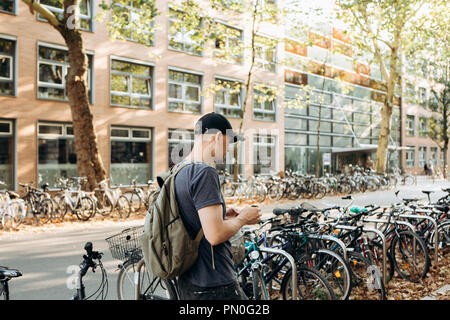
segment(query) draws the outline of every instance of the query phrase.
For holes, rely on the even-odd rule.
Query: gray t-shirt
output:
[[[221,204],[223,209],[223,216],[225,220],[226,211],[224,198],[221,192],[219,178],[216,169],[204,163],[193,163],[183,168],[177,175],[175,179],[175,186],[177,203],[185,226],[192,239],[197,235],[201,228],[198,210],[211,205]],[[204,236],[200,243],[199,248],[198,259],[190,269],[181,276],[194,285],[201,287],[213,287],[231,284],[236,280],[236,275],[233,267],[231,245],[229,241],[224,242],[211,248],[210,244]],[[215,270],[213,267],[212,252],[214,257],[214,262]]]

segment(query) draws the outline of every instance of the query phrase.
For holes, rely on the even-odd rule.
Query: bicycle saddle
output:
[[[450,208],[449,206],[441,205],[443,206],[439,205],[435,205],[434,208],[442,212],[448,212]]]
[[[0,279],[9,278],[19,277],[23,275],[22,274],[19,270],[12,269],[8,269],[10,268],[0,266]]]
[[[428,195],[435,192],[435,191],[426,190],[422,190],[422,194],[423,193]]]
[[[402,200],[407,203],[411,202],[415,202],[421,200],[417,198],[403,198]]]

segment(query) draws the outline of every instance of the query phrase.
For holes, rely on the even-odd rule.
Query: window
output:
[[[419,117],[419,136],[422,137],[428,137],[428,119],[424,117]]]
[[[255,36],[255,65],[258,67],[270,72],[276,72],[276,62],[277,58],[276,41],[272,39],[265,37],[259,36]]]
[[[44,45],[39,45],[38,76],[38,98],[45,99],[50,99],[66,101],[68,100],[66,89],[66,77],[69,67],[69,59],[67,49],[48,47]],[[88,69],[86,73],[88,89],[88,93],[91,104],[92,102],[92,81],[93,77],[92,72],[92,54],[87,54],[88,62]]]
[[[424,167],[425,164],[427,160],[427,147],[425,146],[420,146],[418,147],[419,163],[419,167]]]
[[[231,117],[240,118],[241,116],[242,103],[241,98],[242,90],[241,83],[236,81],[232,81],[219,79],[216,79],[215,83],[217,88],[214,97],[215,108],[216,112],[221,114],[227,117]]]
[[[406,97],[405,97],[407,102],[413,102],[415,98],[415,90],[414,85],[408,82],[406,84]]]
[[[217,27],[218,28],[217,33],[218,35],[215,42],[215,46],[214,57],[218,59],[233,63],[242,64],[243,62],[243,31],[235,28],[224,25],[218,22]]]
[[[130,185],[132,179],[136,179],[137,184],[146,184],[148,180],[152,179],[152,133],[150,128],[111,127],[111,163],[110,170],[111,182],[116,185],[121,184],[126,185]]]
[[[92,31],[92,7],[91,0],[80,0],[79,2],[80,30]],[[62,21],[64,12],[63,0],[39,0],[40,4],[41,4],[46,8],[55,14],[60,21]],[[47,20],[38,14],[38,20],[46,21]]]
[[[155,19],[154,21],[155,9],[146,7],[146,2],[142,0],[130,0],[128,5],[124,5],[116,1],[112,0],[112,7],[111,24],[114,30],[113,38],[132,41],[145,45],[150,46],[154,45],[154,35]]]
[[[4,39],[0,38],[0,95],[15,95],[15,82],[16,54],[15,55],[16,47],[16,43],[14,40]]]
[[[4,181],[6,185],[1,187],[3,188],[5,187],[8,189],[14,189],[14,159],[15,151],[14,147],[13,122],[8,120],[0,120],[0,181]]]
[[[182,161],[191,151],[194,144],[194,130],[174,129],[169,129],[168,146],[168,158],[169,158],[168,162],[169,168],[178,163]]]
[[[253,156],[254,166],[254,174],[268,174],[271,172],[276,171],[276,137],[269,135],[264,135],[256,134],[254,137],[253,146],[254,152]]]
[[[15,12],[16,0],[0,0],[0,12],[16,13]]]
[[[38,183],[48,183],[52,187],[57,187],[56,180],[57,177],[66,177],[77,176],[76,156],[74,143],[73,128],[71,124],[59,123],[38,123]]]
[[[415,167],[415,161],[416,157],[415,152],[415,146],[407,146],[409,149],[406,150],[405,155],[406,163],[406,167],[410,168]]]
[[[430,158],[432,162],[434,167],[437,167],[438,165],[438,148],[436,147],[430,147]]]
[[[427,103],[427,90],[424,88],[423,87],[419,87],[419,102],[422,106],[426,107]]]
[[[253,93],[253,111],[254,119],[257,120],[276,121],[276,92],[272,89],[267,87],[261,86],[255,87]]]
[[[169,77],[168,84],[169,88],[168,101],[168,110],[174,112],[199,113],[201,112],[201,81],[202,77],[198,75],[179,71],[169,70]]]
[[[184,18],[185,13],[177,11],[170,9],[169,24],[169,28],[168,32],[169,36],[169,48],[171,49],[178,50],[189,53],[198,55],[202,55],[202,49],[203,43],[199,43],[194,39],[199,36],[198,29],[202,28],[201,27],[201,19],[199,25],[195,28],[189,30],[185,26],[181,25]]]
[[[406,126],[405,124],[406,130],[406,135],[409,136],[415,136],[415,116],[413,115],[406,115]]]
[[[146,108],[152,108],[152,73],[153,69],[151,66],[114,59],[111,60],[111,80],[110,103],[115,106],[135,107]]]

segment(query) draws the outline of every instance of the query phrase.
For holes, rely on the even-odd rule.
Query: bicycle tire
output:
[[[120,270],[118,275],[116,288],[117,290],[117,294],[118,300],[135,300],[136,289],[135,286],[134,278],[136,270],[137,264],[140,261],[127,260],[120,266]]]
[[[149,272],[145,266],[145,262],[146,261],[142,260],[137,263],[136,270],[135,279],[136,289],[135,300],[178,300],[178,296],[176,292],[176,289],[172,282],[168,280],[156,277]],[[165,295],[156,294],[156,290],[163,290]],[[148,283],[147,285],[146,280]]]
[[[373,297],[377,300],[386,300],[386,292],[381,273],[368,272],[374,269],[374,267],[361,253],[349,251],[347,252],[350,266],[352,271],[352,290],[349,299],[356,300],[355,297],[359,300],[374,300]],[[368,275],[372,276],[371,280]]]
[[[9,289],[8,282],[6,281],[0,281],[0,300],[9,300]]]
[[[351,277],[352,277],[350,268],[343,258],[338,254],[330,250],[321,248],[323,249],[315,249],[301,256],[298,260],[299,265],[303,264],[309,268],[319,271],[324,277],[327,280],[335,295],[336,299],[341,300],[346,300],[350,294],[352,286]]]
[[[135,191],[128,191],[123,194],[129,200],[131,211],[137,215],[141,214],[141,210],[143,206],[143,202],[140,195]]]
[[[450,250],[450,221],[449,221],[438,225],[438,249],[441,253],[441,254],[445,256]],[[435,231],[433,230],[429,238],[429,245],[433,250],[434,248],[435,243],[434,241],[434,237]]]
[[[26,211],[24,205],[15,200],[12,200],[8,208],[6,208],[9,212],[11,214],[4,213],[3,217],[2,218],[2,226],[5,222],[6,224],[6,218],[7,220],[12,222],[11,228],[16,229],[17,229],[23,221],[24,218],[26,214]]]
[[[121,195],[118,199],[116,205],[114,209],[118,214],[121,219],[125,219],[129,217],[131,213],[131,206],[129,200],[123,195]]]
[[[411,282],[417,283],[421,279],[425,278],[430,266],[430,259],[427,248],[422,238],[415,233],[410,231],[400,231],[393,239],[391,243],[390,251],[394,262],[394,267],[397,272],[402,278]],[[415,273],[419,276],[413,276],[410,267],[413,266],[413,269],[418,269],[414,267],[416,264],[413,260],[412,264],[407,261],[400,261],[400,256],[404,259],[408,252],[408,243],[407,238],[410,237],[415,241],[419,248],[423,253],[421,258],[423,258],[423,266]],[[399,252],[396,251],[398,246]],[[407,269],[411,271],[407,273]]]
[[[381,270],[382,266],[382,246],[383,245],[378,242],[373,240],[368,243],[369,247],[373,250],[374,256],[372,256],[372,251],[369,259],[371,263],[377,265]],[[394,262],[391,254],[387,247],[386,249],[386,253],[387,257],[386,262],[386,284],[390,281],[391,281],[394,275],[395,271]]]
[[[297,267],[297,294],[299,300],[315,300],[317,299],[310,299],[317,296],[318,300],[336,300],[334,293],[327,280],[317,271],[313,269],[302,267]],[[292,272],[292,268],[289,268],[282,280],[281,289],[283,300],[292,300],[292,296],[289,297],[290,291]],[[322,289],[321,289],[314,285],[314,281],[322,285]],[[307,285],[307,279],[316,279],[311,282],[311,285]],[[308,297],[306,289],[311,292]],[[299,286],[299,284],[303,285],[304,287]]]
[[[51,221],[52,220],[53,212],[53,201],[49,198],[44,198],[39,201],[38,206],[39,210],[39,214],[41,221],[45,224]]]
[[[87,221],[92,217],[95,215],[96,211],[94,200],[90,197],[86,196],[82,196],[78,204],[75,211],[77,218],[82,221]]]

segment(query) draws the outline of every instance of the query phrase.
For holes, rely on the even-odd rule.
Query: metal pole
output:
[[[428,216],[416,215],[402,215],[404,214],[398,216],[404,218],[420,219],[424,219],[429,220],[433,223],[435,232],[435,251],[435,263],[437,266],[438,260],[438,226],[436,220]]]
[[[269,253],[278,254],[282,255],[286,257],[290,263],[292,267],[292,276],[291,280],[292,284],[292,300],[297,300],[297,282],[298,284],[297,275],[297,271],[296,264],[294,258],[290,254],[283,250],[270,248],[262,247],[264,248],[260,248],[260,251]]]
[[[335,237],[327,235],[317,235],[311,234],[307,236],[310,238],[323,240],[327,240],[335,242],[342,248],[343,252],[343,257],[346,262],[348,262],[347,251],[347,249],[343,241]]]
[[[364,220],[363,218],[363,222],[383,223],[387,224],[388,222],[389,221],[378,219],[365,218]],[[405,221],[395,221],[395,223],[402,225],[404,225],[411,229],[411,231],[415,231],[415,229],[413,225]],[[394,224],[394,222],[389,222],[389,225],[390,224]]]

